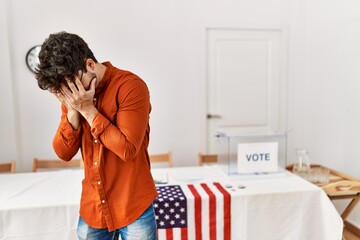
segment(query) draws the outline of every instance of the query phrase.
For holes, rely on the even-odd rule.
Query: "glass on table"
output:
[[[306,177],[307,180],[314,183],[328,183],[329,181],[330,169],[326,167],[318,165],[316,166],[311,166],[309,170],[308,174]]]
[[[330,169],[326,167],[322,166],[320,168],[319,166],[319,171],[318,182],[321,183],[329,183],[330,173]]]
[[[296,153],[297,161],[294,165],[292,170],[294,174],[298,175],[303,178],[308,179],[310,171],[310,167],[309,154],[307,150],[303,149],[296,149]]]

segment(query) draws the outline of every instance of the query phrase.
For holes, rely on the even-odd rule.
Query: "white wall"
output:
[[[51,33],[63,30],[79,34],[86,40],[100,61],[110,60],[117,67],[133,71],[144,79],[150,88],[153,111],[151,115],[151,137],[150,152],[173,150],[175,165],[195,165],[197,152],[205,150],[206,63],[205,28],[215,26],[243,26],[247,24],[284,25],[288,27],[288,111],[287,122],[288,128],[293,130],[289,136],[289,158],[293,162],[295,146],[309,149],[313,162],[324,164],[360,178],[360,157],[358,153],[360,142],[360,67],[360,2],[353,0],[342,1],[336,0],[222,0],[173,1],[157,0],[120,1],[110,0],[101,2],[93,0],[63,1],[47,0],[0,0],[0,60],[2,88],[0,99],[1,124],[0,155],[1,161],[16,159],[18,163],[18,171],[29,171],[33,157],[55,157],[51,145],[52,137],[57,127],[60,109],[57,101],[37,87],[35,79],[26,67],[24,60],[27,50],[35,44],[40,44]],[[360,211],[350,217],[359,223]]]
[[[307,12],[306,46],[307,56],[307,103],[307,133],[306,144],[314,159],[321,163],[340,169],[346,173],[360,179],[360,157],[359,153],[360,137],[360,97],[359,93],[360,87],[360,27],[360,2],[355,0],[345,1],[333,1],[320,0],[316,1],[308,1]],[[360,207],[357,207],[354,212],[350,215],[349,220],[360,227]],[[343,202],[337,200],[336,205],[339,209],[343,209]]]
[[[250,1],[166,1],[156,0],[151,2],[145,1],[109,1],[100,6],[97,1],[64,1],[60,3],[53,1],[33,0],[29,1],[7,0],[7,23],[9,47],[11,56],[11,78],[10,82],[15,90],[14,95],[16,102],[15,112],[20,120],[15,128],[19,130],[20,136],[16,144],[18,151],[19,170],[29,170],[33,156],[44,157],[55,157],[51,147],[51,140],[58,124],[59,108],[57,101],[37,87],[35,80],[24,64],[24,57],[28,49],[36,44],[40,44],[50,33],[62,30],[78,33],[86,40],[100,61],[111,60],[115,66],[133,71],[142,77],[149,84],[153,109],[151,116],[151,139],[150,152],[174,151],[175,165],[192,165],[196,163],[197,152],[205,150],[205,80],[205,49],[205,31],[207,27],[218,26],[243,26],[248,23],[255,24],[290,24],[292,12],[297,10],[290,1],[280,0],[270,3],[264,0]]]
[[[18,159],[20,155],[17,147],[17,143],[20,139],[20,135],[16,127],[20,121],[16,117],[16,110],[15,105],[17,104],[17,100],[14,96],[14,88],[13,90],[11,71],[10,65],[11,58],[10,51],[10,47],[8,39],[7,17],[6,10],[6,4],[4,0],[0,0],[0,53],[0,78],[1,83],[0,106],[0,133],[3,137],[0,141],[0,162],[9,160]]]

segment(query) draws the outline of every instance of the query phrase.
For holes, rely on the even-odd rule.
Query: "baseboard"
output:
[[[357,236],[358,237],[360,237],[360,228],[351,223],[347,221],[345,221],[344,224],[345,228],[350,232]]]

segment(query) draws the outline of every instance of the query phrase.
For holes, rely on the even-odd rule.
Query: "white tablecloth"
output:
[[[289,173],[282,177],[234,180],[230,179],[216,167],[205,166],[201,167],[175,168],[169,169],[153,169],[154,179],[167,179],[169,184],[176,184],[183,185],[191,183],[195,184],[206,182],[220,182],[231,193],[231,239],[256,240],[340,240],[342,235],[343,222],[331,202],[321,189],[296,176]],[[0,240],[58,240],[77,239],[76,234],[79,204],[83,174],[82,170],[65,170],[53,172],[21,173],[0,175]],[[240,189],[239,186],[246,186]]]
[[[277,178],[258,181],[252,180],[238,182],[237,184],[244,184],[246,189],[236,191],[232,196],[232,201],[237,203],[232,206],[232,233],[233,239],[241,239],[258,240],[265,239],[278,240],[282,239],[303,240],[342,240],[343,221],[327,196],[321,189],[292,174],[288,174],[286,178]]]
[[[0,174],[0,239],[3,240],[58,240],[77,239],[76,230],[77,226],[81,188],[81,183],[83,176],[83,170],[63,170],[63,171],[28,173],[4,174]]]

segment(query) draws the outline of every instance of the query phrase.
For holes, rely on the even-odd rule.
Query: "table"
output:
[[[77,227],[80,197],[81,193],[81,182],[83,178],[83,170],[60,170],[62,171],[27,173],[5,174],[0,174],[0,240],[50,240],[58,240],[77,239],[76,231]]]
[[[237,180],[231,179],[215,166],[204,166],[200,167],[152,169],[154,180],[167,180],[167,184],[158,184],[157,187],[180,186],[185,194],[192,196],[191,188],[196,189],[199,195],[209,190],[214,194],[204,194],[202,198],[191,197],[187,198],[187,206],[191,215],[196,214],[190,210],[201,206],[202,226],[207,226],[213,219],[208,214],[216,209],[216,221],[221,222],[222,218],[228,223],[221,223],[220,229],[216,229],[216,239],[224,239],[228,237],[232,239],[265,240],[286,239],[323,240],[341,239],[343,223],[338,213],[322,189],[290,173],[282,177],[245,179]],[[53,172],[21,173],[0,175],[0,240],[32,240],[51,239],[58,240],[76,239],[76,230],[78,218],[79,203],[83,174],[81,170],[64,170]],[[212,232],[195,229],[196,218],[188,217],[189,222],[186,233],[191,240],[200,234],[205,239],[211,239]],[[170,230],[158,229],[159,240],[166,238]],[[225,212],[228,199],[230,199],[229,212]],[[221,192],[214,183],[218,184],[226,192]],[[174,239],[177,239],[176,230],[173,231]],[[224,233],[229,229],[229,236]],[[229,228],[223,227],[229,223]],[[231,218],[227,219],[228,213]]]
[[[317,185],[321,187],[326,193],[331,200],[351,199],[351,200],[341,215],[342,219],[346,222],[347,218],[360,201],[360,181],[341,172],[331,169],[330,170],[330,175],[329,179],[330,179],[329,183],[325,184],[318,183]]]
[[[303,182],[301,178],[289,174],[285,179],[270,179],[263,181],[250,180],[242,183],[248,186],[248,190],[235,194],[234,199],[237,203],[232,211],[237,217],[239,224],[234,225],[234,232],[231,233],[239,239],[302,239],[306,240],[335,239],[342,239],[342,235],[343,223],[338,213],[323,191],[307,182]]]
[[[209,166],[206,171],[200,171],[195,168],[191,172],[188,168],[170,169],[157,169],[153,171],[153,177],[161,179],[161,174],[168,174],[168,185],[176,184],[181,186],[188,191],[186,187],[189,183],[194,185],[197,189],[201,189],[198,185],[201,183],[207,183],[213,190],[215,194],[221,198],[221,194],[210,184],[217,181],[225,187],[231,196],[231,221],[230,225],[231,233],[231,239],[263,240],[269,239],[274,240],[287,239],[321,240],[342,239],[342,232],[343,224],[341,218],[331,202],[322,189],[287,171],[284,175],[268,176],[270,177],[255,176],[251,178],[236,179],[230,178],[215,166],[211,168]],[[188,239],[195,239],[196,232],[193,228],[188,230]],[[210,205],[210,198],[203,194],[202,202],[206,205]],[[203,239],[210,239],[211,233],[202,231],[202,235]],[[164,231],[159,230],[159,240],[166,239]],[[194,197],[188,199],[188,203],[193,204]],[[221,234],[214,239],[226,239]],[[209,216],[203,216],[203,219],[209,219]],[[207,222],[204,222],[201,227],[206,226]]]

